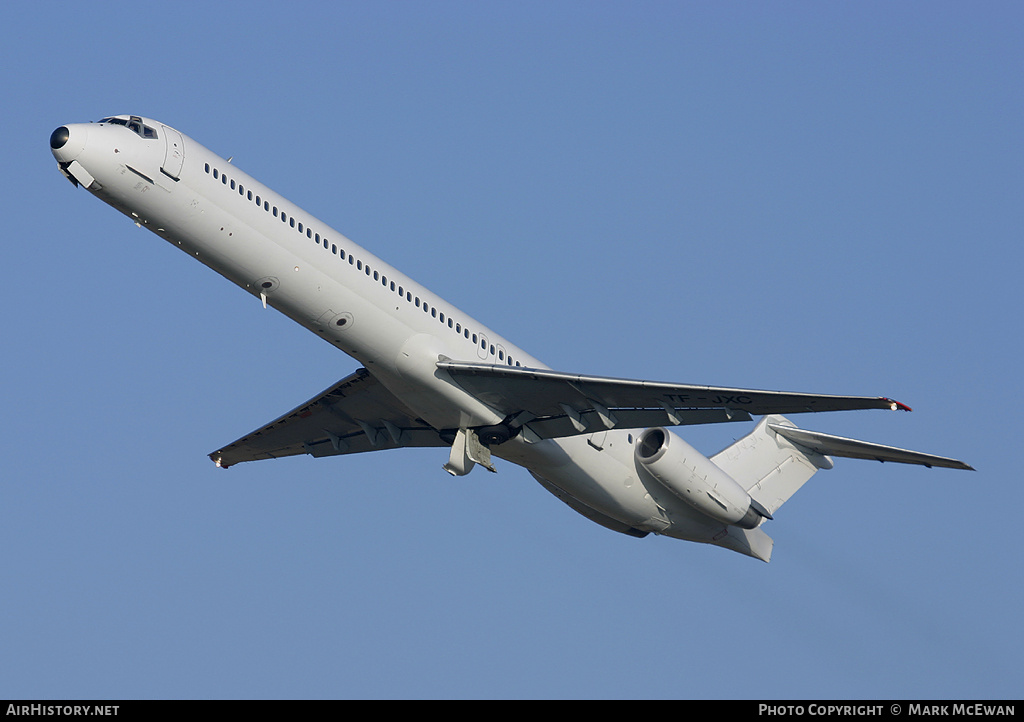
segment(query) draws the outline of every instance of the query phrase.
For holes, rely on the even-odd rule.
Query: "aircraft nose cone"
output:
[[[70,136],[69,128],[62,126],[53,131],[50,137],[50,145],[52,150],[59,150],[66,144]]]
[[[52,154],[59,163],[68,163],[79,157],[85,148],[89,135],[89,129],[87,124],[68,124],[59,127],[50,134],[50,145]]]

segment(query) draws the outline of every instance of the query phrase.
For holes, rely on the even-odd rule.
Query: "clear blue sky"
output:
[[[4,208],[0,492],[0,697],[507,697],[894,698],[1020,697],[1022,661],[1021,310],[1024,89],[1024,11],[1019,3],[573,3],[543,2],[10,4],[0,11],[6,141],[0,145],[0,201]],[[806,427],[967,459],[977,473],[844,460],[817,477],[768,524],[776,545],[772,563],[670,539],[621,537],[576,516],[514,465],[454,480],[442,471],[443,452],[418,450],[316,461],[304,458],[216,469],[205,456],[352,372],[357,364],[60,177],[46,142],[54,127],[119,113],[145,114],[179,128],[560,370],[680,382],[896,397],[915,413],[860,412],[799,417]],[[747,426],[688,430],[690,441],[711,454],[745,431]]]

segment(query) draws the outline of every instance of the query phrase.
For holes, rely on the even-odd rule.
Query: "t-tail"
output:
[[[725,524],[721,531],[709,542],[766,561],[770,560],[774,541],[761,528],[818,470],[833,468],[832,457],[844,457],[970,470],[974,469],[962,461],[849,438],[800,429],[782,415],[769,415],[764,417],[749,434],[707,460],[679,437],[663,428],[647,429],[640,438],[636,450],[637,460],[664,486],[704,514]]]

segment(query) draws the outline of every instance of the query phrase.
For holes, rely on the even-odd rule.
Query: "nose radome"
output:
[[[68,124],[59,127],[51,133],[50,140],[51,151],[55,159],[60,163],[68,163],[79,158],[85,148],[90,134],[88,124]]]
[[[58,150],[64,147],[70,136],[70,131],[66,126],[62,126],[53,131],[50,137],[50,145],[52,150]]]

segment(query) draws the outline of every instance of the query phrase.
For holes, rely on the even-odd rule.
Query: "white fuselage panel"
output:
[[[60,163],[84,168],[90,192],[359,361],[414,412],[438,430],[501,423],[501,415],[462,389],[435,366],[440,357],[546,369],[538,360],[190,138],[156,121],[141,119],[158,130],[158,138],[147,140],[120,124],[69,124],[70,141],[53,153]],[[496,456],[521,465],[579,503],[621,526],[704,542],[723,530],[643,477],[632,458],[636,431],[614,429],[593,434],[527,444],[520,436],[492,449]]]

